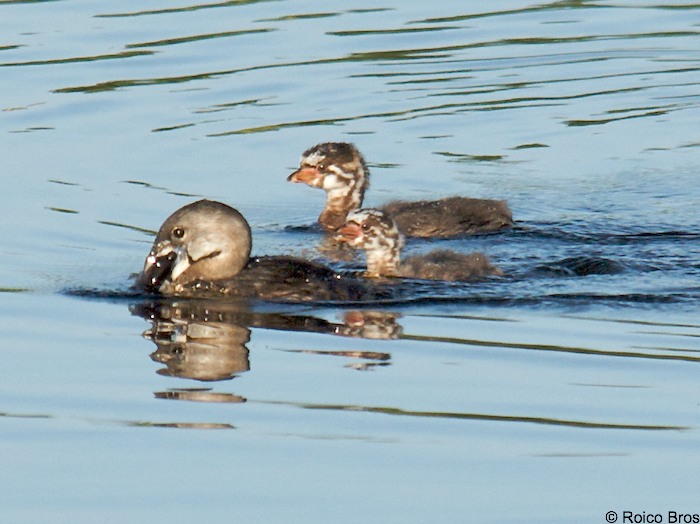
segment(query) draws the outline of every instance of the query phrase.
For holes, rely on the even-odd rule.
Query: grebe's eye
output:
[[[185,230],[181,227],[177,227],[173,229],[172,234],[173,237],[179,239],[183,238],[185,234]]]
[[[366,222],[363,222],[361,225],[362,230],[366,231],[370,229],[370,225]]]
[[[323,163],[319,163],[318,165],[317,163],[317,169],[320,171],[324,171],[326,167],[327,166]]]

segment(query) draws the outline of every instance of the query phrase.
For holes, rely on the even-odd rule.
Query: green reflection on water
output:
[[[79,212],[80,211],[65,208],[51,207],[45,207],[45,209],[56,212],[70,214],[78,214]]]
[[[0,3],[8,5],[17,4],[25,4],[42,3],[46,3],[59,1],[61,0],[4,0]]]
[[[354,405],[299,404],[298,406],[305,409],[360,412],[376,413],[388,415],[415,417],[473,420],[501,422],[513,422],[539,424],[554,426],[562,426],[593,429],[615,429],[661,431],[677,431],[690,429],[686,426],[611,423],[584,421],[570,420],[541,417],[471,413],[449,412],[418,411],[387,407],[378,407]]]
[[[404,334],[401,338],[409,340],[459,344],[478,347],[487,347],[544,351],[549,351],[578,354],[586,354],[604,356],[683,361],[699,363],[700,357],[686,355],[647,353],[635,351],[623,351],[605,350],[581,347],[553,345],[540,344],[510,343],[494,341],[489,341],[473,339],[465,339],[454,337],[413,335]]]
[[[107,60],[130,58],[140,56],[145,56],[154,54],[154,51],[127,51],[118,53],[101,55],[76,57],[56,59],[30,61],[14,63],[6,63],[0,64],[0,67],[35,66],[38,65],[51,65],[75,63],[89,62]]]
[[[435,154],[449,158],[451,162],[491,162],[503,160],[505,157],[501,155],[477,155],[454,153],[448,152],[435,152]]]
[[[153,41],[149,42],[130,44],[126,45],[126,48],[155,47],[160,46],[174,45],[212,39],[254,34],[271,32],[277,30],[270,28],[262,28],[258,29],[242,30],[197,35]]]
[[[614,122],[625,120],[654,116],[661,116],[667,114],[669,110],[654,110],[656,111],[651,111],[640,114],[623,116],[611,118],[571,120],[567,120],[565,123],[567,126],[576,127],[596,125],[602,125]]]
[[[34,414],[14,413],[0,412],[0,417],[15,418],[41,419],[45,419],[54,418],[50,415],[44,414]]]
[[[157,233],[157,231],[149,229],[116,222],[98,220],[97,222],[101,224],[106,225],[122,228],[141,233],[144,233],[150,236],[155,236]]]
[[[195,5],[180,7],[159,9],[155,10],[148,10],[124,13],[118,13],[100,14],[94,16],[97,18],[114,18],[131,17],[153,15],[179,13],[196,11],[206,9],[232,7],[242,5],[247,5],[280,0],[230,0],[230,1],[207,4]]]
[[[326,13],[312,13],[306,14],[286,15],[278,17],[272,18],[267,18],[259,20],[257,21],[261,22],[271,22],[288,21],[299,20],[312,19],[325,18],[337,16],[342,13],[336,12],[328,12]]]
[[[356,36],[377,35],[398,34],[413,33],[430,32],[460,29],[457,27],[440,27],[430,26],[428,27],[416,27],[396,29],[386,29],[364,30],[351,30],[326,32],[326,34],[338,36]]]

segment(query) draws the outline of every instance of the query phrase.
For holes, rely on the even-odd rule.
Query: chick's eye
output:
[[[180,227],[175,227],[172,232],[172,236],[179,239],[183,238],[185,234],[185,230],[184,229]]]
[[[321,163],[317,165],[317,169],[320,171],[324,171],[326,167],[327,166],[323,163]]]
[[[367,230],[370,228],[369,224],[365,222],[361,224],[361,228],[366,231]]]

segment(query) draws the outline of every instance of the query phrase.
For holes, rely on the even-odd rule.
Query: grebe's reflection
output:
[[[402,329],[398,322],[399,315],[378,311],[344,311],[341,322],[333,322],[313,316],[252,311],[246,302],[212,300],[178,299],[172,298],[147,301],[129,307],[132,313],[151,322],[151,328],[144,332],[144,336],[155,344],[157,349],[151,355],[152,360],[165,365],[157,374],[201,381],[217,381],[228,380],[250,370],[248,345],[251,335],[251,327],[298,332],[321,333],[338,336],[377,339],[395,339],[400,337]],[[355,369],[369,369],[390,364],[391,354],[371,351],[325,351],[305,349],[292,351],[345,357],[358,361],[347,366]],[[215,398],[205,390],[174,389],[166,393],[156,394],[158,398],[218,402],[239,402],[245,399],[228,395],[225,399]]]
[[[179,400],[198,402],[227,403],[241,403],[246,402],[245,398],[231,393],[215,392],[208,388],[194,388],[192,389],[172,389],[162,392],[157,392],[153,395],[158,399]]]
[[[208,308],[203,303],[194,301],[165,301],[144,303],[130,308],[132,312],[149,320],[153,326],[144,333],[144,337],[152,341],[157,349],[151,355],[152,360],[163,364],[167,367],[157,370],[158,374],[204,381],[214,381],[227,380],[250,369],[246,344],[250,341],[250,331],[243,323],[234,321],[233,317],[225,312],[218,313]]]

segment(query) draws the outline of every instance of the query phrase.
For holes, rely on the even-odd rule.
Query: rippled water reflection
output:
[[[698,5],[655,2],[452,3],[435,5],[413,2],[327,4],[279,1],[93,3],[0,1],[0,129],[4,145],[0,168],[5,175],[0,306],[5,336],[0,416],[3,432],[1,516],[9,522],[143,521],[240,520],[252,522],[394,521],[602,522],[606,511],[694,512],[698,406],[695,366],[698,362],[699,192]],[[323,204],[319,191],[284,182],[305,148],[325,140],[353,141],[366,156],[373,176],[366,204],[458,194],[508,200],[517,223],[511,231],[440,242],[411,240],[409,254],[441,247],[462,251],[485,251],[508,276],[470,285],[410,286],[401,299],[374,304],[243,304],[159,300],[129,293],[130,274],[139,271],[158,225],[176,208],[197,198],[219,199],[238,208],[252,224],[256,254],[297,254],[354,270],[361,260],[329,261],[315,222]]]

